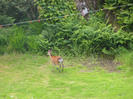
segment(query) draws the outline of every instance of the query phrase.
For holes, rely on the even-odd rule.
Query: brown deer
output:
[[[59,65],[59,69],[57,66],[57,70],[59,70],[59,73],[61,69],[62,73],[64,68],[63,62],[63,58],[60,57],[62,56],[54,56],[51,54],[52,50],[48,50],[48,54],[50,58],[50,59],[54,65]]]

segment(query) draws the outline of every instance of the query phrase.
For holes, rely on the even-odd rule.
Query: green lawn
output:
[[[32,55],[26,54],[27,55],[18,54],[20,55],[11,54],[13,55],[8,55],[0,56],[0,99],[133,99],[133,77],[132,75],[128,75],[124,72],[108,72],[101,69],[97,68],[94,70],[90,70],[86,67],[81,65],[76,59],[72,61],[66,59],[65,64],[65,70],[63,73],[59,73],[56,69],[56,68],[51,65],[53,64],[50,64],[49,58],[45,56]]]

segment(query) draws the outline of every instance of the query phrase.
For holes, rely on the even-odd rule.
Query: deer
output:
[[[48,50],[48,54],[52,63],[55,65],[59,65],[59,69],[57,66],[56,69],[59,70],[60,73],[60,69],[63,73],[64,66],[63,62],[63,58],[60,56],[54,56],[51,54],[52,50]]]

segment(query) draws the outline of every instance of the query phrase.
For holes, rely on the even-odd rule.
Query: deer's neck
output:
[[[52,58],[51,52],[49,55],[50,59]]]

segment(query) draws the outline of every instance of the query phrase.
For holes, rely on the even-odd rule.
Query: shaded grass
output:
[[[117,68],[124,71],[128,71],[133,72],[133,51],[126,51],[122,53],[118,56],[117,56],[116,60],[117,60],[119,61],[123,64]]]
[[[133,93],[132,95],[133,89],[133,76],[127,76],[124,72],[120,73],[114,73],[116,72],[109,73],[101,69],[96,69],[92,71],[89,71],[89,69],[84,66],[80,64],[75,60],[77,62],[66,61],[65,60],[65,64],[67,64],[63,73],[59,73],[56,69],[56,68],[51,65],[53,64],[50,64],[49,60],[50,59],[45,56],[30,55],[28,54],[24,55],[18,54],[20,55],[13,54],[12,55],[8,55],[0,56],[0,99],[115,99],[132,99],[133,97]],[[87,68],[89,72],[79,72],[82,70],[86,70]],[[67,66],[72,63],[73,63],[72,66]]]

